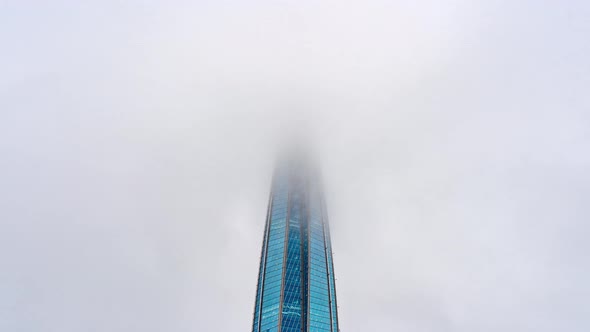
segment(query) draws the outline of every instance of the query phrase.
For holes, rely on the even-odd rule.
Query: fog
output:
[[[590,227],[590,94],[590,5],[582,1],[213,1],[7,1],[0,6],[0,330],[17,332],[138,331],[248,331],[251,327],[262,234],[274,159],[287,135],[304,135],[321,159],[331,225],[341,331],[469,332],[590,331],[590,264],[588,260]]]

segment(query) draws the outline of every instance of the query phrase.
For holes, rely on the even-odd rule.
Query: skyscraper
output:
[[[253,332],[339,332],[333,263],[329,231],[324,201],[317,172],[304,158],[291,158],[279,164],[275,172],[270,196],[262,247],[253,321]]]

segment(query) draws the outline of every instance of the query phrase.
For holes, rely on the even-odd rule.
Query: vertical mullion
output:
[[[289,230],[290,226],[291,204],[291,197],[292,195],[291,190],[292,190],[290,181],[288,182],[287,205],[287,210],[285,224],[285,235],[283,251],[283,261],[281,281],[280,297],[279,301],[278,332],[281,332],[282,326],[282,316],[284,296],[285,279],[286,273],[286,268],[288,248]]]

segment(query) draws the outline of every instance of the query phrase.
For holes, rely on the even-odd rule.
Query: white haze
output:
[[[345,331],[464,332],[584,332],[590,330],[590,225],[590,5],[584,1],[259,1],[60,1],[5,0],[0,5],[0,331],[17,332],[129,332],[248,331],[251,327],[257,269],[274,152],[285,134],[308,133],[321,156],[333,233],[341,330]]]

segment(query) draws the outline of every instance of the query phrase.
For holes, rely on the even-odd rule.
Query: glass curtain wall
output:
[[[253,332],[300,332],[304,331],[325,332],[339,332],[334,271],[330,239],[325,206],[322,193],[319,189],[318,176],[308,168],[298,164],[278,168],[273,181],[263,239],[253,321]]]

